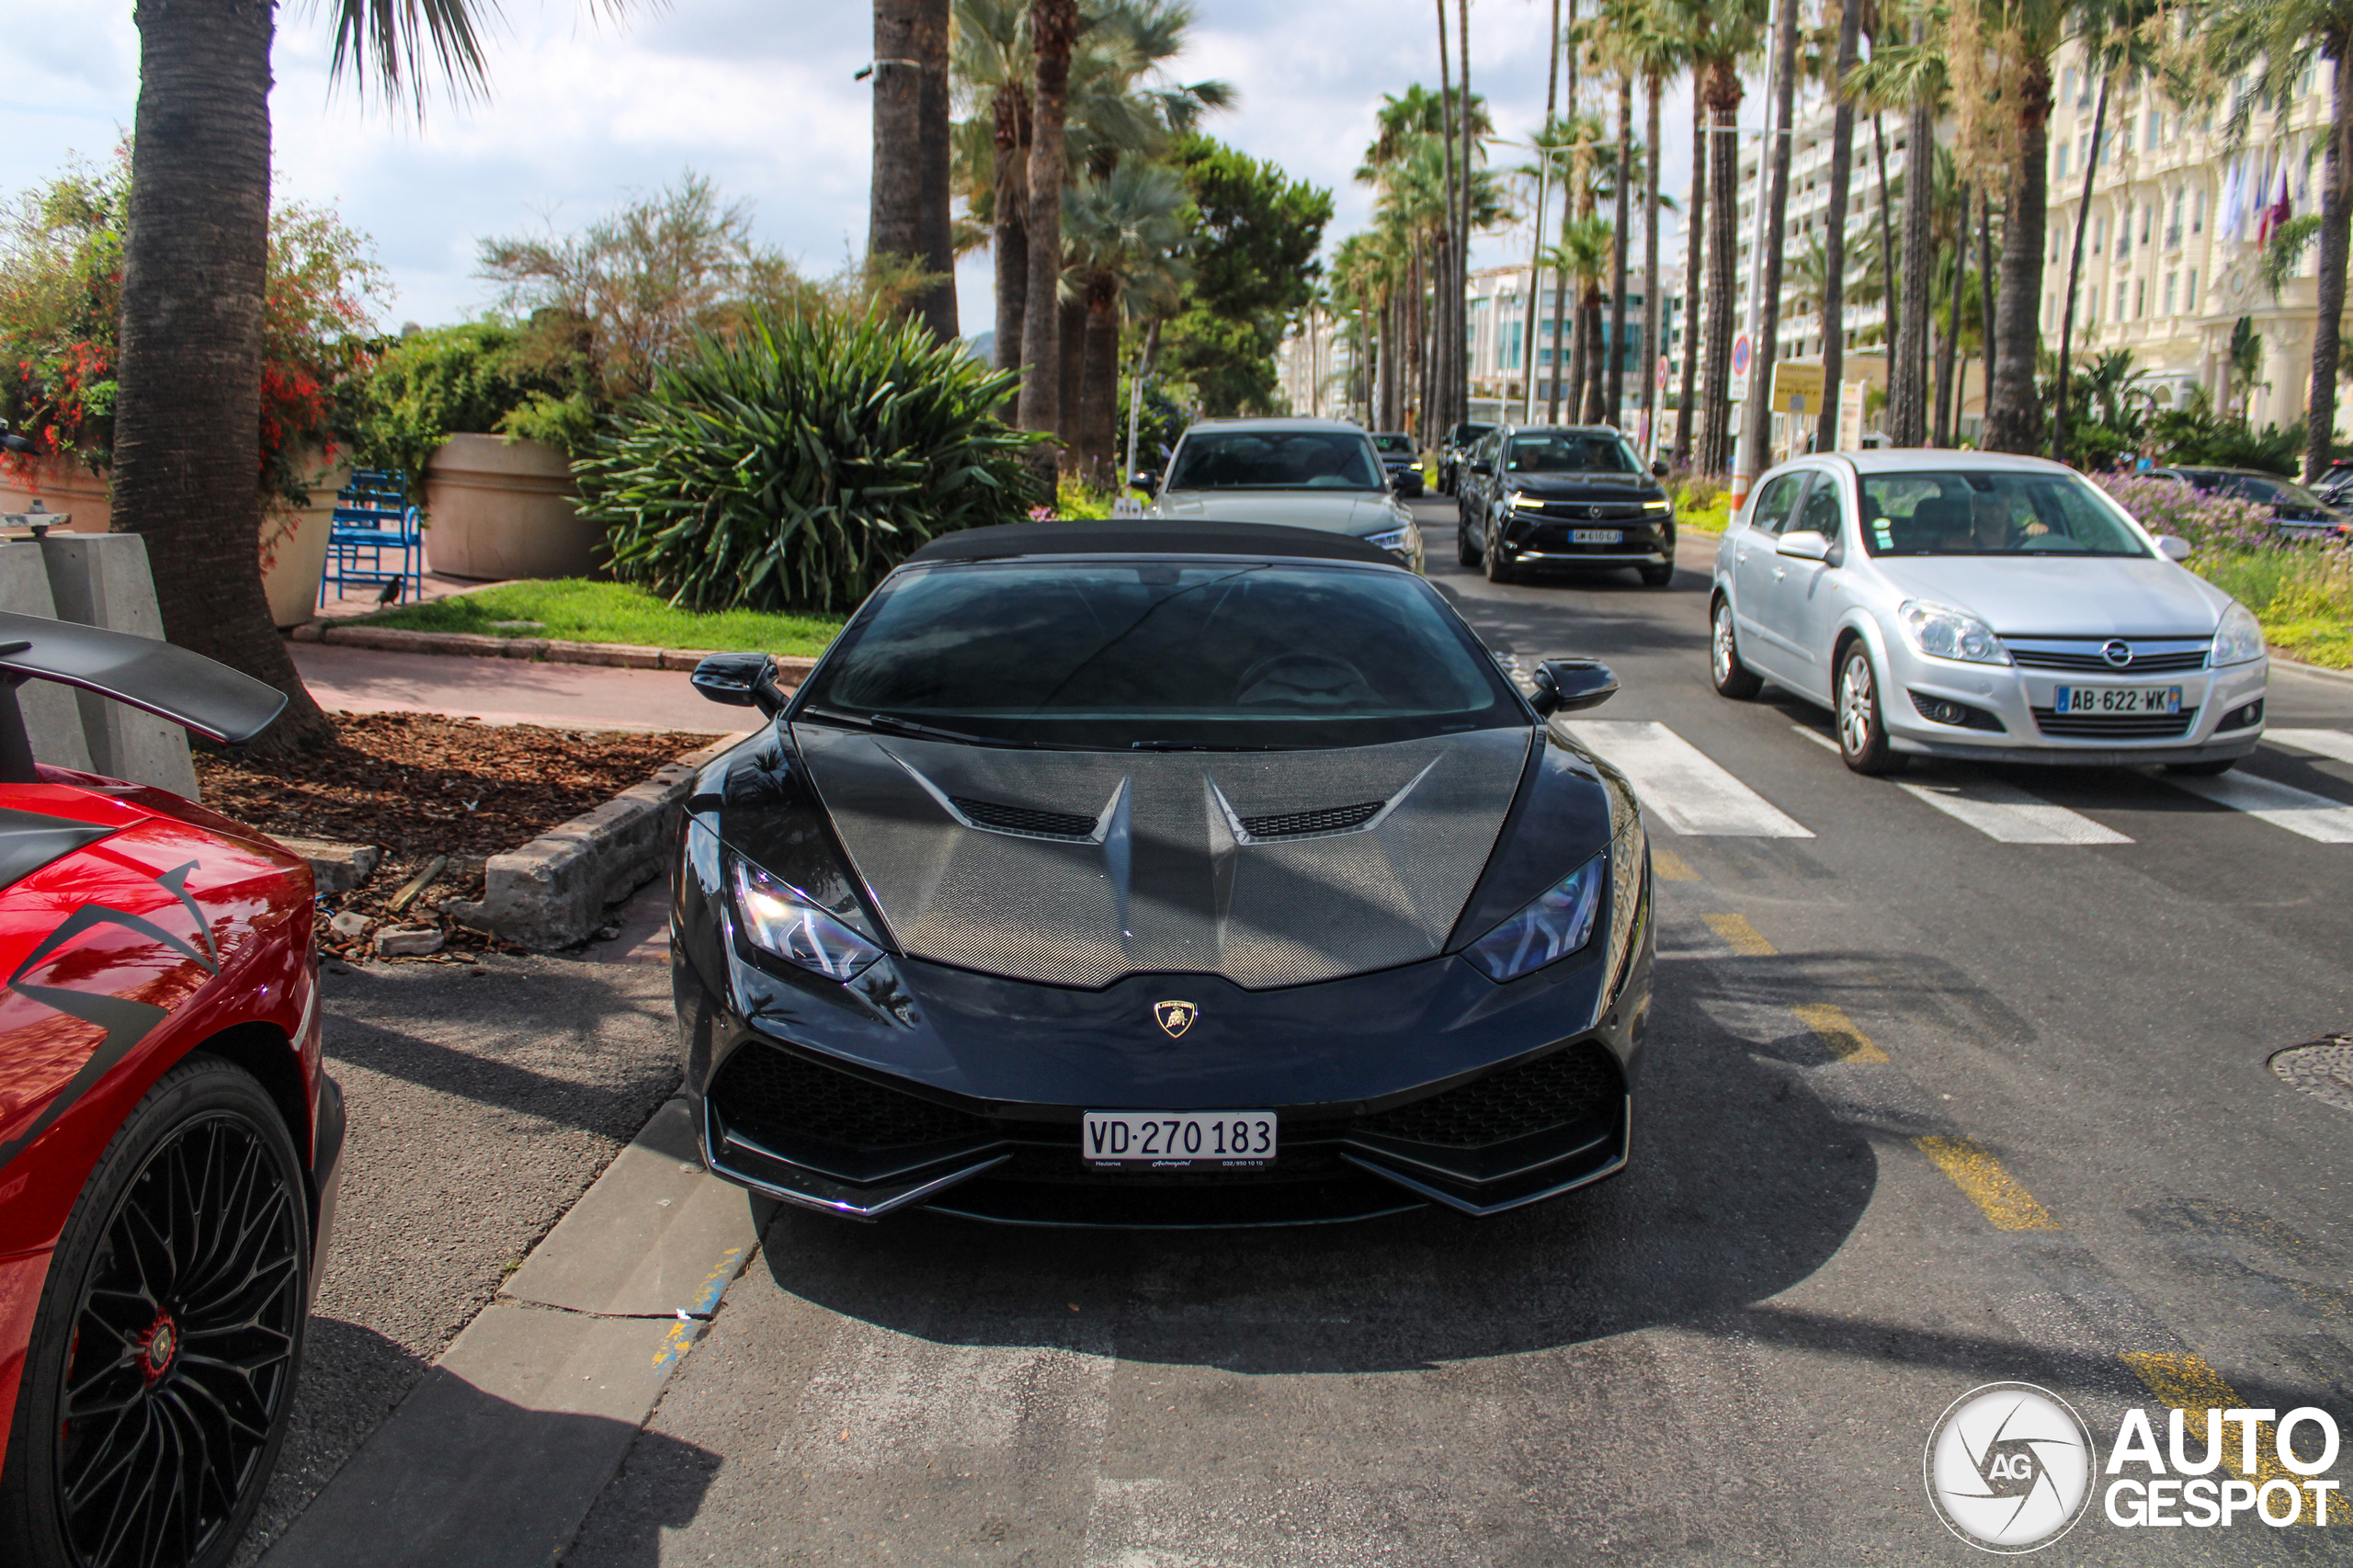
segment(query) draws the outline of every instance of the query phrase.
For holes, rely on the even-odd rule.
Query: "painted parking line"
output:
[[[1567,725],[1578,741],[1621,770],[1631,780],[1648,810],[1672,830],[1681,835],[1809,839],[1814,835],[1664,724],[1654,722],[1580,721]]]
[[[2266,731],[2264,741],[2315,754],[2346,763],[2353,763],[2353,733],[2333,729],[2313,728],[2272,728]]]
[[[1968,1138],[1930,1135],[1913,1140],[1997,1229],[2011,1231],[2055,1231],[2061,1228],[2047,1210],[2014,1178],[1998,1159]]]
[[[1754,926],[1745,916],[1735,913],[1711,913],[1702,915],[1703,922],[1729,947],[1737,954],[1747,957],[1774,957],[1778,950]]]
[[[1836,1059],[1856,1066],[1889,1063],[1889,1055],[1866,1036],[1838,1006],[1820,1004],[1796,1004],[1790,1009]]]
[[[2122,1352],[2119,1357],[2162,1403],[2183,1412],[2190,1445],[2200,1449],[2211,1422],[2209,1412],[2224,1413],[2222,1459],[2230,1468],[2253,1480],[2290,1480],[2279,1460],[2270,1422],[2230,1422],[2230,1413],[2246,1411],[2245,1402],[2203,1358],[2192,1352]]]
[[[2254,775],[2236,771],[2210,778],[2168,775],[2165,781],[2225,807],[2240,811],[2316,842],[2353,845],[2353,807],[2309,791]]]
[[[1696,881],[1699,879],[1686,861],[1670,850],[1654,844],[1652,847],[1654,872],[1659,880],[1682,882]]]
[[[2067,845],[2131,844],[2132,839],[2074,811],[2043,801],[2013,785],[1999,780],[1979,779],[1962,782],[1898,783],[1901,790],[1940,812],[2000,842],[2018,844]]]

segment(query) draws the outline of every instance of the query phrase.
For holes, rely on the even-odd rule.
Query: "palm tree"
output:
[[[1770,169],[1758,317],[1752,324],[1753,364],[1751,384],[1745,407],[1749,474],[1767,468],[1770,426],[1770,389],[1774,364],[1777,359],[1779,309],[1792,140],[1790,132],[1798,62],[1798,0],[1778,0],[1773,81],[1775,93],[1770,144],[1766,160]]]
[[[2316,57],[2331,62],[2331,133],[2326,140],[2322,178],[2315,324],[2306,409],[2305,477],[2317,478],[2332,459],[2336,412],[2341,332],[2353,211],[2347,205],[2346,156],[2353,134],[2353,0],[2219,0],[2206,18],[2210,57],[2222,77],[2253,68],[2260,96],[2283,102]],[[2252,94],[2234,107],[2239,131],[2256,97]]]
[[[1576,289],[1581,335],[1597,342],[1600,333],[1602,281],[1614,264],[1615,236],[1611,221],[1595,212],[1571,222],[1564,230],[1562,243],[1547,251],[1546,264],[1560,277],[1572,281]],[[1587,355],[1587,364],[1572,372],[1573,388],[1583,409],[1573,409],[1572,417],[1586,423],[1599,423],[1606,417],[1598,407],[1601,396],[1600,356]]]
[[[256,748],[293,752],[332,739],[334,728],[307,693],[271,618],[257,570],[259,420],[264,285],[271,174],[268,93],[276,7],[236,0],[183,0],[134,8],[141,51],[117,382],[112,490],[117,529],[144,537],[166,638],[267,682],[289,695],[289,707]],[[409,5],[375,0],[334,0],[332,74],[421,110],[437,83],[462,100],[486,90],[486,60],[475,28],[489,6],[451,0]]]
[[[1663,200],[1660,188],[1662,98],[1666,79],[1680,70],[1689,57],[1685,40],[1672,25],[1672,7],[1659,0],[1628,6],[1628,13],[1615,33],[1614,45],[1627,67],[1641,77],[1646,97],[1643,189],[1644,238],[1644,319],[1642,338],[1647,356],[1663,354],[1661,336],[1663,312],[1659,290],[1659,222]],[[1659,381],[1644,367],[1641,379],[1643,424],[1654,451],[1658,439],[1657,406]]]
[[[1029,40],[1027,0],[955,0],[955,77],[960,90],[983,116],[967,122],[968,129],[985,123],[989,133],[987,201],[995,271],[995,363],[998,369],[1017,369],[1022,364],[1022,338],[1028,288],[1027,175],[1032,127],[1029,62],[1034,51]],[[982,207],[976,182],[967,178],[966,203],[978,211]]]
[[[1902,447],[1924,446],[1927,438],[1929,301],[1933,280],[1934,124],[1948,90],[1946,51],[1929,42],[1926,21],[1915,21],[1910,42],[1875,48],[1871,60],[1850,74],[1850,90],[1877,114],[1899,107],[1907,113],[1904,233],[1897,255],[1896,305],[1890,329],[1886,428],[1891,444]],[[1882,227],[1887,223],[1886,146],[1882,136],[1877,150],[1881,160]]]
[[[1824,257],[1824,282],[1819,302],[1823,343],[1824,395],[1829,419],[1816,428],[1816,451],[1834,449],[1838,433],[1839,388],[1843,377],[1845,277],[1848,264],[1846,230],[1855,131],[1855,105],[1847,91],[1847,78],[1855,68],[1859,55],[1862,0],[1840,0],[1836,49],[1828,87],[1835,101]]]
[[[1108,475],[1117,431],[1117,383],[1120,337],[1124,322],[1145,307],[1171,303],[1188,271],[1181,257],[1188,237],[1188,194],[1181,176],[1161,165],[1127,161],[1101,178],[1083,173],[1067,194],[1063,215],[1067,249],[1085,309],[1083,371],[1073,428],[1077,468],[1082,474],[1099,480]]]
[[[1695,13],[1695,73],[1709,114],[1710,169],[1704,379],[1695,465],[1708,472],[1723,472],[1731,462],[1730,362],[1733,337],[1737,237],[1738,113],[1745,93],[1739,67],[1761,41],[1765,0],[1685,0]]]
[[[1993,287],[1994,339],[1989,348],[1984,445],[1988,450],[2031,454],[2042,447],[2042,405],[2038,377],[2039,323],[2048,213],[2048,129],[2053,97],[2051,60],[2076,10],[2078,0],[2016,0],[1990,10],[1983,33],[1992,47],[1977,56],[1991,80],[1999,84],[1999,125],[1985,133],[1983,144],[2008,153],[1998,277]]]
[[[873,118],[869,251],[873,257],[896,257],[921,269],[926,284],[911,302],[938,340],[947,341],[959,336],[950,226],[949,63],[950,0],[874,0]]]

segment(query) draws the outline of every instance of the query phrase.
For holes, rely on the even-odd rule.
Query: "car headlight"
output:
[[[1523,511],[1540,512],[1543,505],[1541,497],[1521,493],[1512,492],[1506,494],[1505,498],[1507,510],[1515,512]]]
[[[2012,662],[2003,643],[1986,622],[1963,611],[1927,602],[1906,600],[1898,608],[1898,622],[1908,643],[1923,655],[1940,659],[2006,665]]]
[[[2211,660],[2216,667],[2250,662],[2262,656],[2266,651],[2264,635],[2256,617],[2242,604],[2233,601],[2223,614],[2213,640]]]
[[[1644,510],[1651,512],[1664,513],[1671,510],[1671,503],[1665,500],[1653,500],[1643,503]]]
[[[1365,536],[1365,542],[1376,548],[1397,551],[1403,551],[1408,549],[1411,529],[1399,528]]]
[[[755,947],[835,981],[849,982],[883,955],[883,951],[794,888],[739,858],[734,861],[734,904],[743,932]]]
[[[1467,949],[1464,954],[1496,983],[1508,982],[1584,949],[1593,935],[1605,881],[1611,890],[1608,953],[1620,958],[1631,936],[1640,902],[1643,869],[1646,858],[1646,835],[1638,812],[1626,812],[1607,851],[1595,856]]]

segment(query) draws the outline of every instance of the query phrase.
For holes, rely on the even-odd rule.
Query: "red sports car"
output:
[[[220,741],[248,740],[276,718],[282,694],[198,655],[147,639],[26,616],[0,614],[0,1562],[14,1568],[156,1568],[226,1562],[258,1504],[288,1425],[314,1274],[334,1210],[345,1119],[339,1092],[322,1066],[309,867],[281,847],[172,793],[34,763],[15,692],[25,678],[52,679],[144,709]]]

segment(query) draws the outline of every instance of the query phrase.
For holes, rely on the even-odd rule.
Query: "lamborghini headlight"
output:
[[[1580,950],[1587,945],[1595,930],[1605,883],[1610,894],[1607,952],[1614,967],[1620,967],[1640,907],[1643,869],[1647,858],[1646,839],[1638,812],[1627,812],[1605,853],[1598,853],[1466,949],[1466,956],[1492,980],[1502,984]]]
[[[2212,663],[2217,667],[2249,662],[2262,656],[2266,647],[2263,631],[2256,616],[2242,604],[2234,601],[2222,615],[2212,645]]]
[[[883,955],[883,951],[796,889],[741,858],[735,859],[733,881],[735,909],[744,935],[757,948],[835,981],[849,982]]]

